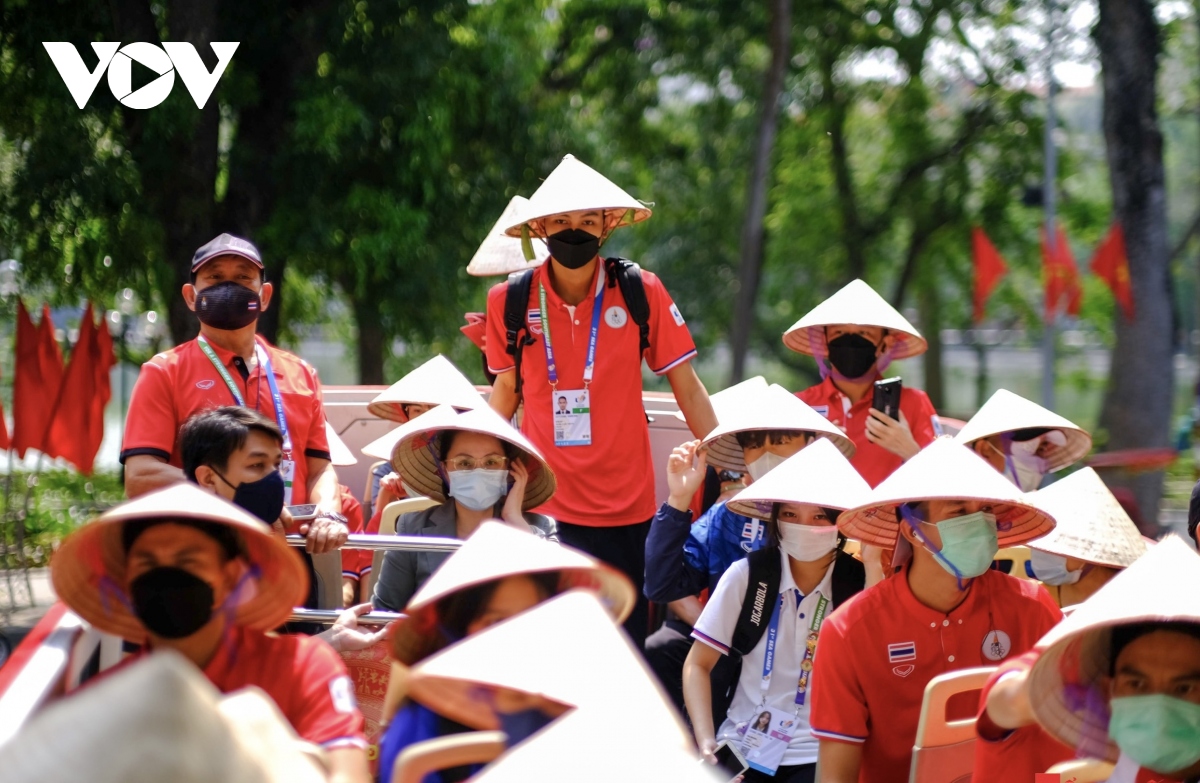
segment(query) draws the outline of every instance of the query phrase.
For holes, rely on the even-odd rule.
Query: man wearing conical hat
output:
[[[926,352],[927,343],[917,330],[866,283],[856,279],[808,313],[782,335],[788,348],[815,358],[823,380],[815,386],[796,393],[798,397],[845,431],[858,449],[851,461],[870,486],[875,486],[942,432],[933,406],[925,392],[905,385],[901,388],[898,420],[873,407],[874,387],[891,361],[917,356]]]
[[[354,699],[354,686],[340,657],[324,642],[304,636],[279,636],[268,633],[282,624],[308,592],[307,575],[299,556],[256,517],[191,483],[180,483],[119,505],[67,536],[51,561],[51,577],[56,594],[73,611],[101,632],[113,634],[144,647],[130,662],[159,650],[173,650],[197,666],[222,693],[253,686],[267,692],[301,738],[327,749],[332,781],[369,781],[362,716]]]
[[[1039,488],[1045,475],[1065,468],[1083,458],[1091,450],[1092,440],[1088,433],[1068,420],[1031,401],[1004,389],[999,389],[964,426],[955,437],[958,442],[968,446],[1025,492],[1031,492]]]
[[[509,283],[495,285],[488,294],[486,347],[489,370],[497,376],[489,404],[507,418],[523,403],[522,431],[542,452],[561,481],[557,494],[541,510],[558,520],[562,541],[588,552],[623,571],[642,590],[645,539],[654,511],[654,476],[648,426],[642,400],[641,369],[643,358],[654,373],[666,376],[691,430],[699,438],[717,424],[705,389],[690,363],[697,351],[683,316],[656,275],[642,270],[636,283],[626,261],[600,258],[600,246],[615,229],[648,219],[651,211],[599,173],[568,155],[532,196],[525,212],[507,230],[508,235],[544,240],[551,259],[528,274],[528,298],[521,310],[526,315],[509,354],[509,330],[504,323]],[[643,598],[625,627],[640,647],[647,627],[647,604]],[[558,396],[568,396],[570,415],[555,415]],[[639,324],[640,304],[646,304],[649,316]]]
[[[819,760],[823,781],[834,783],[906,783],[926,685],[937,675],[960,669],[996,665],[1027,650],[1062,617],[1060,611],[1040,585],[989,568],[999,547],[1020,544],[1051,531],[1054,519],[1029,503],[1020,491],[969,450],[947,438],[937,439],[873,490],[867,504],[841,514],[837,525],[847,537],[879,546],[896,547],[900,570],[834,612],[823,625],[815,660],[811,722],[813,734],[820,738]]]

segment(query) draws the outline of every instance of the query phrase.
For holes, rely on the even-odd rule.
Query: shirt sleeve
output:
[[[853,651],[847,641],[840,623],[827,621],[822,627],[814,660],[811,713],[810,720],[812,733],[821,739],[852,743],[864,743],[870,732],[868,708],[860,679],[857,673]]]
[[[375,583],[373,593],[373,603],[375,608],[397,612],[402,612],[417,589],[417,553],[402,551],[388,551],[385,556]]]
[[[692,520],[690,512],[680,512],[664,502],[653,519],[645,546],[645,576],[644,593],[649,600],[660,603],[666,603],[696,594],[700,590],[688,591],[697,580],[697,574],[688,574],[688,558],[684,550]]]
[[[988,695],[1001,678],[1012,672],[1029,671],[1040,655],[1032,651],[1003,664],[992,673],[981,690],[976,723],[976,732],[980,739],[990,742],[998,742],[1007,739],[1014,734],[1014,730],[1001,727],[994,723],[987,711]]]
[[[175,395],[167,368],[153,360],[143,364],[131,394],[120,460],[123,464],[128,457],[146,454],[169,460],[173,452],[180,424],[174,405]]]
[[[350,492],[346,487],[340,485],[342,503],[341,512],[347,519],[347,526],[350,534],[362,534],[366,532],[364,523],[363,508],[361,504]],[[373,553],[369,550],[342,549],[342,572],[344,577],[357,579],[362,577],[364,560],[368,571],[370,566],[370,558]],[[361,557],[366,554],[366,558]]]
[[[309,365],[305,364],[309,383],[314,392],[312,399],[312,409],[308,436],[304,448],[304,452],[306,456],[320,459],[331,460],[331,453],[325,428],[326,418],[323,402],[323,396],[317,370]]]
[[[922,390],[905,387],[901,394],[909,399],[909,405],[902,407],[915,441],[922,448],[930,443],[941,434],[941,427],[936,418],[937,414],[926,393]]]
[[[507,280],[492,287],[488,293],[486,313],[486,327],[485,354],[489,371],[495,375],[514,369],[514,358],[507,353],[507,340],[504,317],[507,289]]]
[[[325,643],[314,639],[306,639],[306,653],[302,668],[294,673],[295,700],[294,705],[295,714],[289,717],[298,735],[303,739],[330,749],[349,747],[368,748],[364,732],[364,719],[356,701],[354,684],[340,656]]]
[[[741,560],[731,566],[722,576],[704,608],[693,629],[692,637],[714,648],[723,654],[728,654],[734,635],[749,581],[749,561]]]
[[[682,315],[659,278],[652,273],[642,270],[642,277],[650,312],[649,329],[650,345],[645,354],[648,365],[655,374],[662,375],[677,366],[692,359],[697,353],[695,344]]]

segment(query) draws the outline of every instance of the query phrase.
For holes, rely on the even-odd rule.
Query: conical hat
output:
[[[397,622],[393,635],[393,646],[397,659],[411,664],[404,651],[413,649],[428,628],[437,621],[436,606],[438,601],[463,589],[513,575],[548,572],[562,572],[562,587],[580,587],[595,591],[616,621],[621,622],[630,614],[636,602],[636,593],[630,581],[620,572],[577,550],[542,539],[531,533],[518,530],[502,522],[494,521],[484,523],[431,575],[414,595],[405,610],[407,617]]]
[[[364,447],[364,454],[390,460],[394,470],[418,493],[441,502],[446,502],[445,487],[435,452],[434,435],[446,430],[470,431],[491,435],[520,449],[530,474],[522,507],[527,510],[542,504],[553,495],[556,487],[555,475],[539,450],[522,434],[487,405],[460,413],[450,405],[440,405]],[[390,443],[390,451],[382,450]]]
[[[1027,496],[1029,500],[1056,520],[1056,527],[1047,535],[1028,542],[1028,546],[1065,557],[1080,559],[1095,564],[1116,568],[1127,568],[1147,552],[1147,544],[1135,524],[1093,468],[1084,468],[1057,481],[1045,488]]]
[[[338,435],[330,423],[326,421],[325,426],[325,430],[330,451],[332,464],[335,466],[348,466],[357,464],[357,459],[346,444],[342,440]]]
[[[93,783],[206,783],[211,780],[232,783],[316,783],[327,779],[317,750],[302,742],[271,699],[255,687],[223,697],[196,666],[174,651],[159,651],[38,712],[0,752],[0,765],[6,783],[56,783],[67,780],[86,780]]]
[[[368,411],[378,417],[402,423],[409,421],[401,405],[417,403],[431,406],[445,404],[461,409],[470,409],[482,406],[484,402],[480,394],[466,377],[445,357],[438,354],[404,376],[368,404]]]
[[[1088,433],[1068,420],[1037,404],[1005,389],[999,389],[989,399],[955,436],[957,442],[967,445],[978,439],[1002,433],[1025,429],[1042,428],[1061,431],[1066,439],[1066,445],[1058,449],[1048,466],[1050,471],[1056,471],[1073,463],[1084,457],[1091,450],[1092,438]]]
[[[708,396],[718,423],[731,416],[750,390],[765,391],[768,385],[762,375],[749,378]],[[686,422],[686,417],[681,409],[673,414],[678,420]]]
[[[802,450],[738,493],[728,503],[728,508],[736,513],[764,520],[771,519],[773,503],[789,503],[808,504],[840,510],[854,508],[864,504],[870,496],[870,487],[857,471],[829,440],[820,439]]]
[[[873,490],[865,504],[839,516],[838,526],[847,537],[887,548],[896,546],[899,529],[897,506],[907,502],[941,499],[969,499],[989,502],[993,505],[999,528],[998,539],[1001,547],[1018,545],[1050,532],[1054,526],[1053,518],[1031,504],[1027,496],[971,450],[944,436],[935,440],[901,466]]]
[[[794,395],[777,384],[773,384],[764,389],[744,382],[737,394],[722,403],[723,418],[719,418],[717,427],[705,437],[701,445],[708,449],[708,462],[715,467],[742,473],[747,471],[743,450],[735,436],[740,432],[771,430],[798,430],[814,432],[819,438],[829,439],[848,458],[855,453],[855,445],[839,428]]]
[[[468,264],[467,269],[468,274],[475,276],[507,275],[513,272],[534,268],[544,263],[549,254],[543,248],[535,247],[535,251],[542,250],[533,261],[527,261],[524,256],[519,239],[515,239],[505,233],[505,229],[517,222],[528,208],[529,200],[519,195],[511,199],[500,218],[492,227]]]
[[[234,614],[234,623],[251,629],[265,631],[279,627],[306,598],[309,584],[307,569],[297,553],[272,532],[270,527],[231,503],[188,482],[181,482],[122,503],[66,536],[51,561],[51,580],[57,596],[72,610],[97,629],[140,644],[147,639],[145,627],[133,613],[126,592],[127,555],[122,542],[123,523],[138,520],[200,520],[230,527],[239,533],[245,544],[247,562],[260,573],[244,587],[245,593]]]
[[[499,728],[482,685],[530,693],[585,711],[618,702],[626,714],[638,715],[639,731],[655,733],[663,743],[689,747],[689,734],[642,657],[637,653],[594,594],[575,589],[548,600],[527,611],[477,633],[424,660],[411,671],[408,695],[439,713],[478,730]]]
[[[512,237],[520,237],[522,225],[560,213],[584,210],[602,210],[606,212],[618,212],[622,214],[622,226],[642,222],[650,217],[651,210],[598,172],[570,155],[566,155],[561,162],[533,194],[524,212],[509,225],[505,233]],[[627,214],[631,209],[633,213],[631,221]]]
[[[1087,755],[1116,761],[1119,749],[1108,737],[1108,710],[1094,708],[1108,700],[1099,680],[1109,674],[1112,630],[1116,626],[1146,622],[1179,622],[1200,623],[1200,557],[1180,537],[1169,536],[1111,580],[1039,640],[1035,648],[1042,653],[1031,670],[1028,689],[1035,717],[1045,730],[1069,747],[1083,750]]]
[[[864,281],[856,279],[814,308],[784,333],[783,340],[786,346],[798,353],[827,355],[824,327],[845,324],[880,327],[888,330],[894,337],[893,361],[923,354],[927,349],[927,342],[911,323]]]

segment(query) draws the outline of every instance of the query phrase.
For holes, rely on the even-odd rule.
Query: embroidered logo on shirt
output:
[[[992,630],[987,633],[982,644],[982,652],[985,658],[992,661],[1001,661],[1008,655],[1012,647],[1012,643],[1010,637],[1005,632],[998,630]]]
[[[340,713],[349,714],[356,711],[356,701],[353,684],[349,676],[340,676],[330,681],[329,685],[330,695],[335,709]]]
[[[742,527],[740,547],[747,553],[754,551],[754,544],[761,539],[763,526],[759,520],[751,518]]]
[[[612,306],[605,311],[604,318],[606,324],[613,328],[621,328],[627,323],[627,314],[624,309],[618,306]]]
[[[889,663],[893,664],[905,661],[915,660],[916,656],[915,646],[915,642],[905,642],[888,645],[888,653]]]
[[[911,664],[906,664],[893,667],[892,671],[896,675],[902,677],[907,677],[915,670],[915,666]]]
[[[677,326],[683,326],[685,322],[683,317],[678,308],[673,302],[669,309],[669,310]]]
[[[541,320],[541,314],[539,309],[532,309],[527,311],[527,319],[530,332],[537,335],[541,335],[543,333]]]
[[[214,380],[207,379],[205,380],[197,381],[195,385],[199,388],[203,390],[207,390],[211,388],[216,384]]]

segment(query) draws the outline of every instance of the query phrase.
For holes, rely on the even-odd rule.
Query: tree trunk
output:
[[[1169,446],[1174,383],[1172,318],[1173,300],[1168,251],[1162,138],[1156,111],[1156,80],[1161,41],[1152,3],[1147,0],[1101,0],[1094,35],[1100,54],[1104,92],[1103,121],[1114,207],[1114,217],[1124,228],[1136,314],[1131,323],[1118,311],[1114,316],[1116,337],[1109,382],[1099,424],[1109,434],[1109,450]],[[1163,482],[1162,471],[1126,476],[1115,482],[1130,487],[1149,526],[1155,532]]]
[[[846,253],[847,273],[847,282],[852,279],[866,279],[866,240],[862,227],[849,159],[849,151],[846,136],[847,107],[837,95],[833,75],[837,60],[836,52],[823,53],[821,58],[823,102],[827,111],[826,127],[830,142],[831,164],[833,171],[842,225],[841,239]]]
[[[355,316],[358,334],[357,346],[358,354],[359,383],[366,385],[384,385],[384,346],[386,337],[379,310],[375,303],[360,300],[355,303]]]
[[[936,410],[941,410],[944,404],[943,346],[941,341],[940,294],[937,288],[937,274],[926,274],[919,287],[918,298],[920,305],[920,329],[928,344],[928,349],[924,356],[924,389]]]
[[[746,358],[753,329],[756,300],[761,277],[767,192],[773,148],[777,132],[780,97],[790,55],[791,15],[791,0],[772,0],[769,38],[772,56],[765,75],[758,130],[751,175],[747,190],[746,207],[740,241],[739,285],[736,299],[732,336],[732,358],[731,385],[744,378]]]

